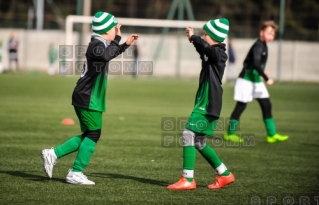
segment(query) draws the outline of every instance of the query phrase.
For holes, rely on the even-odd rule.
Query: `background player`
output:
[[[269,98],[269,94],[265,85],[260,78],[261,75],[268,85],[272,85],[274,81],[270,78],[268,78],[268,72],[264,71],[268,55],[267,43],[273,41],[278,27],[273,21],[265,21],[262,25],[260,30],[259,37],[250,49],[244,61],[244,66],[235,85],[234,100],[237,101],[234,111],[232,113],[227,133],[223,136],[226,141],[240,142],[244,141],[239,136],[235,134],[239,121],[241,115],[245,109],[248,103],[255,99],[257,100],[262,110],[264,123],[268,134],[267,139],[268,144],[287,140],[288,136],[279,135],[276,130],[274,119],[273,120],[271,109],[271,103]]]

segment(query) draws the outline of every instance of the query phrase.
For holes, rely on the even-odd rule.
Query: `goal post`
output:
[[[141,33],[137,31],[136,33],[140,34],[140,38],[137,42],[139,50],[139,56],[138,58],[139,62],[145,61],[152,62],[152,66],[153,71],[152,75],[157,76],[182,77],[198,77],[201,67],[199,56],[192,44],[187,41],[186,34],[182,34],[184,39],[181,38],[182,32],[173,32],[168,35],[165,35],[161,32],[153,34],[149,33]],[[195,29],[201,29],[206,22],[207,21],[169,20],[151,19],[129,18],[124,18],[116,17],[117,21],[123,26],[151,28],[161,28],[184,29],[189,26]],[[86,16],[70,15],[66,17],[66,26],[65,45],[74,45],[74,33],[73,29],[75,23],[91,24],[93,16]],[[129,34],[121,32],[123,37],[127,36]],[[159,57],[154,57],[156,53],[159,53]],[[117,61],[120,59],[117,58],[112,61]],[[227,45],[227,38],[224,43]],[[225,69],[225,76],[227,69]],[[222,79],[225,81],[225,77]]]
[[[117,21],[122,25],[130,26],[151,27],[160,27],[181,28],[185,28],[189,26],[193,27],[198,29],[203,27],[203,25],[208,22],[202,21],[189,21],[169,20],[151,19],[129,18],[122,18],[116,17]],[[66,18],[66,43],[67,45],[71,45],[73,41],[72,40],[73,27],[74,23],[87,23],[91,24],[92,22],[93,16],[84,16],[72,15],[68,15]]]

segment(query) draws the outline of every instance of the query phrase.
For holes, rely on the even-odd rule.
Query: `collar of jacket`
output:
[[[226,44],[222,43],[220,43],[212,45],[212,47],[218,47],[224,50],[225,52],[226,48]]]
[[[105,46],[106,47],[110,45],[110,42],[103,38],[100,34],[92,33],[91,36],[91,41],[96,40],[94,39],[101,41]]]

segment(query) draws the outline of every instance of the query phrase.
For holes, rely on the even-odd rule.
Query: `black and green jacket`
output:
[[[263,81],[260,78],[261,75],[263,77],[265,81],[268,81],[268,77],[265,75],[264,71],[268,56],[268,51],[267,44],[259,39],[257,39],[250,49],[244,61],[243,68],[240,74],[239,73],[239,77],[245,79],[254,83],[258,83]]]
[[[228,57],[226,53],[226,45],[222,43],[216,44],[211,46],[199,36],[193,35],[191,38],[191,40],[196,49],[199,54],[202,61],[202,68],[200,73],[199,82],[199,87],[197,91],[193,112],[198,113],[209,116],[218,117],[220,116],[222,105],[222,96],[223,92],[222,85],[222,80],[224,73],[225,68]]]
[[[101,36],[97,34],[92,34],[91,41],[88,46],[85,56],[86,56],[86,61],[84,64],[80,79],[78,80],[72,96],[72,105],[78,107],[102,112],[106,111],[105,95],[106,93],[107,83],[108,69],[109,61],[124,52],[128,45],[125,44],[119,45],[121,38],[120,36],[116,36],[114,40],[110,42],[106,40]]]

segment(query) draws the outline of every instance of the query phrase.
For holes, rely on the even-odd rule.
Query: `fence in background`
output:
[[[163,45],[158,60],[153,63],[153,76],[166,76],[175,77],[177,72],[176,70],[178,55],[181,59],[179,72],[181,77],[198,77],[201,66],[199,57],[191,43],[189,43],[185,35],[170,34],[161,42]],[[308,81],[319,82],[319,43],[312,42],[284,41],[283,44],[281,81]],[[19,63],[21,68],[27,70],[37,70],[45,72],[49,66],[49,59],[48,54],[49,46],[52,42],[58,50],[59,46],[65,45],[65,33],[62,31],[34,31],[16,30],[20,42],[19,49]],[[153,61],[153,55],[161,37],[161,35],[141,34],[137,44],[139,51],[139,61]],[[236,76],[242,68],[243,61],[251,45],[254,43],[255,39],[232,39],[232,41],[236,57],[235,68]],[[274,41],[268,45],[269,54],[266,69],[270,71],[270,76],[276,80],[277,68],[278,44]],[[8,59],[7,42],[12,31],[11,29],[0,29],[0,38],[3,42],[3,48],[2,60],[4,68],[8,68]],[[78,44],[78,37],[77,33],[73,33],[73,47]],[[87,35],[83,44],[87,45],[91,37]],[[126,61],[126,58],[118,58],[113,61]],[[123,34],[122,39],[123,43],[128,35],[128,34]],[[76,61],[76,58],[70,60]],[[182,38],[182,42],[178,40]],[[59,64],[57,61],[57,68]]]

